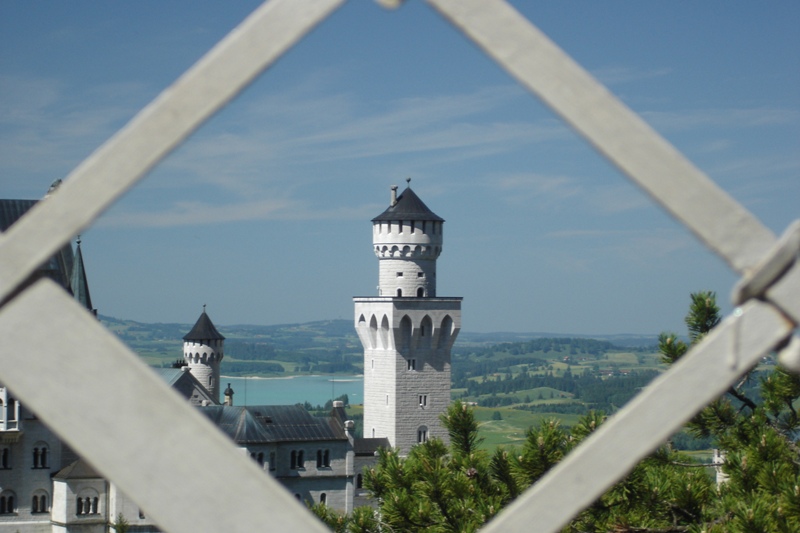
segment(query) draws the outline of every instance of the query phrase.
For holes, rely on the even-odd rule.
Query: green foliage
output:
[[[116,518],[116,523],[109,524],[114,529],[116,533],[126,533],[130,530],[130,525],[129,523],[122,513],[119,513]]]
[[[770,532],[787,533],[800,531],[800,452],[796,439],[800,425],[795,405],[800,401],[800,378],[777,369],[758,378],[758,396],[746,377],[723,396],[701,411],[687,426],[686,432],[695,438],[713,439],[725,453],[726,459],[720,470],[728,479],[717,486],[710,467],[674,450],[668,443],[639,464],[627,476],[571,521],[564,532],[741,533]],[[555,420],[547,418],[528,431],[521,449],[498,448],[490,455],[479,448],[481,440],[472,409],[456,401],[442,418],[451,440],[449,448],[436,438],[412,448],[407,457],[400,457],[395,450],[379,450],[378,465],[365,474],[365,485],[379,501],[378,515],[358,514],[364,521],[359,533],[390,531],[473,532],[544,475],[601,425],[606,416],[597,410],[587,413],[568,431]],[[686,320],[691,345],[698,342],[720,321],[713,292],[692,294],[690,310]],[[661,334],[659,346],[664,361],[671,364],[681,359],[690,347],[674,334]],[[339,520],[327,521],[334,528]]]
[[[380,529],[378,520],[376,519],[374,510],[369,507],[359,507],[354,509],[352,514],[348,516],[332,509],[324,504],[315,504],[310,507],[311,512],[331,529],[334,533],[378,533]]]

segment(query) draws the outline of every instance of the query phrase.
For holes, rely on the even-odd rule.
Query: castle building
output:
[[[391,187],[390,207],[373,219],[373,249],[379,261],[378,297],[355,297],[355,327],[364,349],[364,437],[383,438],[406,455],[412,446],[433,437],[450,440],[439,419],[450,403],[451,349],[461,327],[461,297],[437,297],[436,262],[443,248],[443,219],[429,209],[409,186],[398,196],[396,186]]]

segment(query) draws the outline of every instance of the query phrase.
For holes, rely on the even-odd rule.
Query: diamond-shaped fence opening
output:
[[[50,281],[25,282],[36,267],[87,226],[187,137],[313,27],[342,4],[344,0],[274,0],[262,6],[68,176],[58,194],[40,203],[0,238],[0,336],[6,340],[0,371],[5,383],[81,455],[88,457],[99,471],[142,505],[167,532],[326,530],[281,487],[240,453],[199,413],[167,389],[138,358]],[[654,382],[545,477],[486,526],[485,531],[541,530],[556,531],[594,500],[705,405],[726,390],[738,376],[789,336],[800,320],[800,271],[795,264],[800,232],[795,224],[780,241],[511,7],[499,0],[429,0],[430,4],[591,143],[599,151],[744,277],[736,291],[740,306],[695,349]],[[783,360],[797,369],[797,343],[792,343]],[[107,375],[126,375],[126,380],[104,380]],[[692,395],[676,394],[688,387],[697,392]],[[125,400],[134,396],[143,399],[135,404]]]

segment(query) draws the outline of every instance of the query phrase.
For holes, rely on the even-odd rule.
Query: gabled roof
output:
[[[65,467],[54,475],[54,479],[102,479],[102,476],[90,465],[83,459],[80,459]]]
[[[229,406],[219,405],[199,407],[200,411],[204,414],[227,435],[238,444],[315,441],[347,440],[347,436],[336,420],[329,417],[314,417],[301,406],[290,405],[248,406]]]
[[[384,448],[388,449],[391,448],[388,438],[356,438],[353,445],[355,456],[372,456],[380,448]]]
[[[169,368],[153,367],[152,370],[171,388],[177,392],[186,399],[192,401],[192,403],[199,404],[207,400],[212,405],[219,404],[219,401],[210,394],[191,372],[184,369],[187,367],[173,368]]]
[[[189,333],[188,333],[183,337],[183,341],[223,340],[225,340],[224,336],[220,334],[211,321],[211,320],[204,310]]]
[[[70,287],[74,297],[79,302],[88,310],[93,311],[89,288],[81,251],[81,241],[78,239],[72,269],[72,273],[70,283]]]
[[[383,213],[372,219],[373,222],[382,221],[412,220],[427,221],[445,221],[443,219],[432,212],[409,186],[403,192],[397,199],[396,204],[387,208]]]

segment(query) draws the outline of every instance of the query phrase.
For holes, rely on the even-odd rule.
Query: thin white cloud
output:
[[[362,220],[370,218],[383,207],[373,204],[356,207],[343,207],[323,209],[317,209],[304,202],[287,199],[265,198],[255,200],[214,204],[201,201],[183,201],[174,203],[167,210],[153,211],[113,211],[99,219],[97,223],[99,227],[152,228],[211,225],[246,221],[267,220],[295,221],[300,220]]]
[[[585,190],[576,179],[565,176],[551,176],[531,173],[529,174],[517,174],[504,176],[494,180],[495,186],[501,191],[506,194],[509,201],[516,203],[525,203],[534,198],[563,199],[583,194]]]
[[[613,85],[633,82],[661,77],[669,75],[673,70],[669,68],[637,69],[631,67],[617,66],[609,66],[591,70],[592,75],[605,85]]]
[[[796,123],[800,118],[800,111],[792,109],[780,108],[758,107],[760,108],[722,109],[706,109],[675,111],[642,111],[641,116],[656,128],[666,130],[679,130],[696,129],[704,127],[748,128]]]

